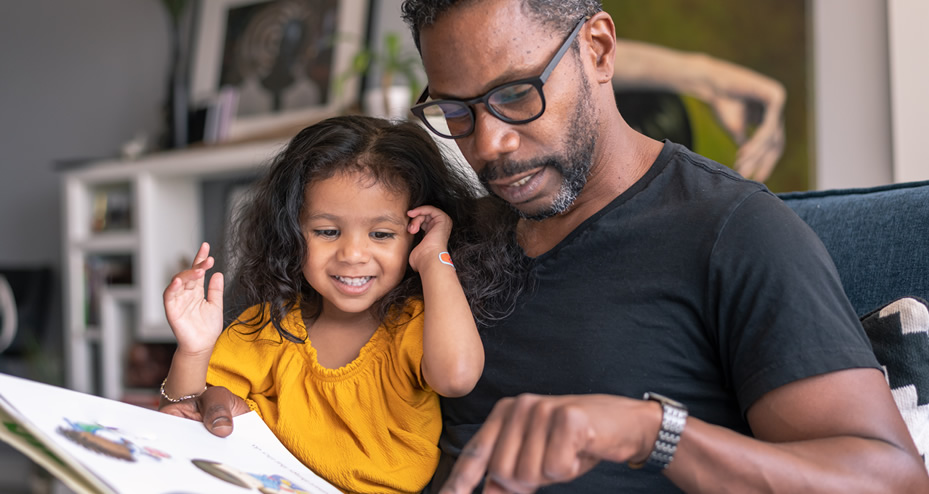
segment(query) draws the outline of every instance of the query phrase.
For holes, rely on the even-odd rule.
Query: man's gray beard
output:
[[[551,168],[559,172],[562,176],[561,188],[549,207],[531,214],[526,213],[507,201],[507,204],[523,219],[537,221],[555,216],[568,210],[580,194],[587,182],[592,166],[592,159],[595,142],[594,131],[591,124],[594,114],[589,93],[575,110],[574,116],[568,126],[570,130],[564,141],[566,152],[561,156],[552,155],[525,162],[505,162],[495,169],[487,166],[479,176],[480,182],[489,193],[494,194],[487,183],[498,175],[497,170],[504,176],[514,175],[522,171],[545,167]]]

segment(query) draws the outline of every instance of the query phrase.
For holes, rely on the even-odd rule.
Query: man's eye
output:
[[[338,237],[339,231],[335,229],[318,229],[313,231],[314,235],[325,238],[333,238]]]
[[[497,105],[508,105],[525,103],[533,95],[535,90],[533,86],[526,84],[521,84],[504,88],[494,93],[491,99],[492,104]]]
[[[382,232],[378,231],[376,232],[372,232],[371,235],[374,239],[379,240],[384,240],[391,239],[396,237],[396,234],[391,232]]]
[[[463,104],[455,103],[444,103],[438,105],[441,109],[445,118],[448,119],[456,119],[469,118],[469,108]]]

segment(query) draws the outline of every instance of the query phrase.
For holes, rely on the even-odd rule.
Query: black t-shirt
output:
[[[445,426],[441,443],[443,459],[433,485],[440,485],[461,448],[482,423],[498,399],[526,392],[546,395],[604,393],[639,398],[650,390],[684,402],[692,416],[751,436],[744,412],[763,394],[792,381],[840,369],[878,366],[868,341],[846,297],[830,257],[815,234],[792,211],[762,185],[742,178],[731,170],[668,141],[655,163],[637,183],[584,223],[550,251],[533,260],[534,289],[520,297],[516,311],[504,321],[481,331],[486,357],[484,373],[473,392],[462,398],[441,400]],[[679,492],[662,474],[629,469],[623,464],[603,463],[573,483],[553,486],[541,492]]]

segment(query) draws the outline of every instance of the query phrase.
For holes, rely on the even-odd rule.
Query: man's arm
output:
[[[689,417],[673,460],[663,474],[687,493],[750,492],[929,492],[929,477],[896,406],[882,373],[874,369],[851,369],[795,381],[767,393],[749,409],[748,418],[756,439]],[[562,396],[550,397],[527,395],[499,401],[484,426],[465,447],[441,493],[468,493],[486,475],[485,493],[512,492],[532,492],[543,485],[570,481],[591,469],[598,461],[641,462],[650,454],[661,423],[661,408],[657,403],[605,395]],[[648,472],[635,472],[641,475],[656,475]]]
[[[851,369],[800,380],[769,392],[750,408],[747,417],[757,439],[750,439],[696,420],[687,440],[686,452],[677,466],[667,472],[670,479],[687,492],[712,492],[712,480],[704,472],[710,471],[726,479],[727,487],[739,492],[929,492],[929,477],[891,395],[883,374],[877,369]]]

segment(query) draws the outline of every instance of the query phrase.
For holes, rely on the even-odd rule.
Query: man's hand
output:
[[[747,417],[755,437],[748,437],[732,430],[689,417],[673,461],[663,474],[684,492],[718,492],[720,478],[726,478],[726,489],[735,492],[792,492],[815,493],[850,492],[929,492],[929,476],[880,370],[871,368],[854,368],[797,380],[766,393],[748,410]],[[539,487],[573,480],[590,470],[598,461],[644,462],[654,445],[662,418],[662,407],[656,402],[606,395],[554,396],[523,395],[499,401],[483,426],[466,445],[440,493],[447,494],[469,494],[486,474],[485,494],[535,492]]]
[[[651,450],[660,427],[661,411],[658,403],[607,395],[544,396],[525,394],[518,397],[500,400],[480,430],[466,445],[442,489],[441,494],[469,494],[486,475],[485,493],[530,493],[546,485],[570,481],[587,472],[602,460],[619,462],[644,460]]]
[[[249,412],[249,407],[243,399],[235,395],[226,388],[217,386],[215,387],[208,387],[206,391],[198,397],[175,403],[169,403],[161,407],[159,411],[172,415],[193,420],[202,421],[207,430],[219,437],[225,437],[233,432],[233,417]]]

